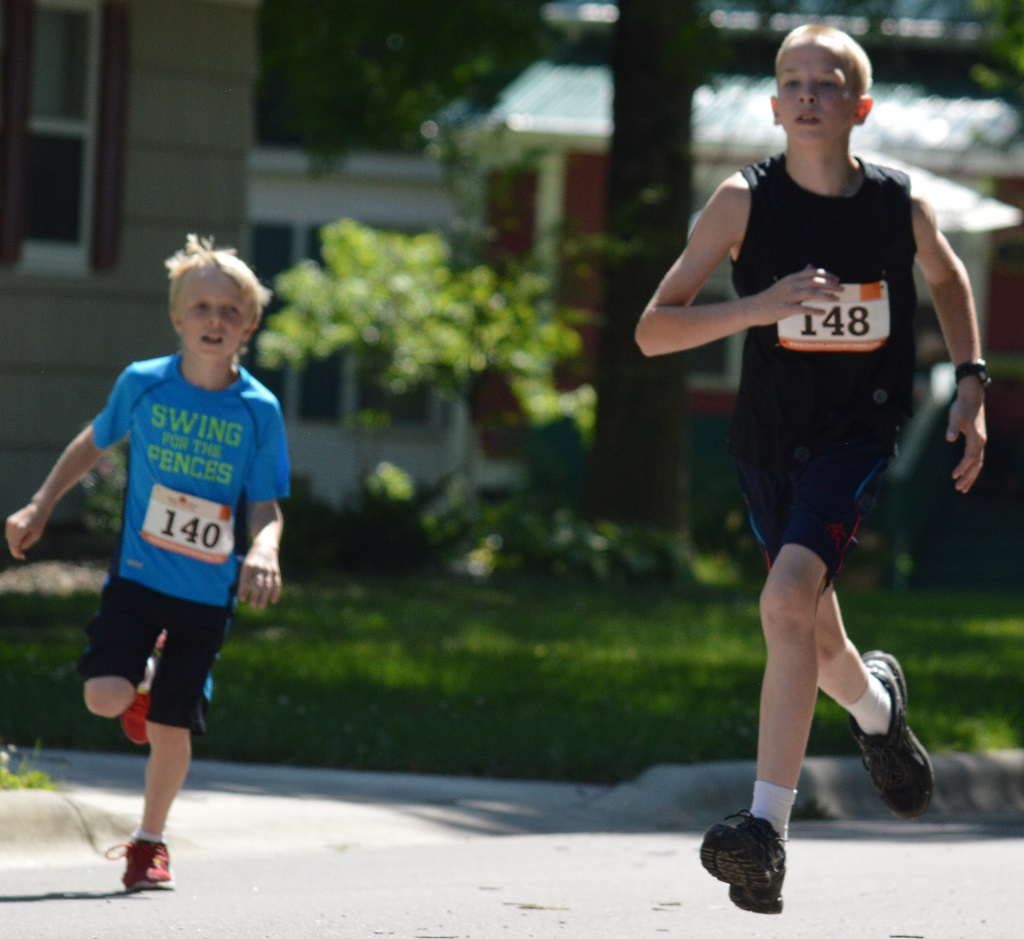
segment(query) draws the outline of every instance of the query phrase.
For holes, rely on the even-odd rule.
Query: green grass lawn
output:
[[[266,612],[242,610],[221,656],[208,736],[196,742],[197,757],[338,767],[584,781],[613,781],[629,778],[658,763],[754,757],[763,650],[754,589],[717,590],[684,596],[661,587],[521,579],[477,583],[442,577],[338,577],[289,587],[280,606]],[[1024,616],[1019,598],[856,592],[842,598],[848,628],[861,651],[881,647],[898,655],[909,677],[911,724],[932,750],[971,750],[1024,746]],[[33,745],[131,751],[116,721],[104,721],[85,712],[74,666],[96,596],[47,597],[1,594],[0,604],[0,740],[29,750]],[[854,753],[844,711],[822,698],[809,747],[811,754]]]

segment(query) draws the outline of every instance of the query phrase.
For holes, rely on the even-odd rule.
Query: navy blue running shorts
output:
[[[747,464],[736,462],[740,485],[746,501],[751,525],[770,568],[784,544],[798,544],[814,552],[827,567],[827,583],[831,583],[839,571],[847,554],[856,544],[856,534],[861,522],[874,503],[890,454],[875,441],[861,441],[833,446],[798,463],[784,475],[769,473]]]
[[[141,683],[148,658],[160,633],[166,629],[167,635],[151,690],[149,721],[171,726],[188,728],[196,735],[205,734],[207,705],[212,684],[211,671],[231,622],[232,609],[193,602],[167,595],[126,579],[111,576],[103,588],[99,609],[86,629],[89,642],[78,663],[78,670],[83,679],[105,676],[123,677],[134,685]]]

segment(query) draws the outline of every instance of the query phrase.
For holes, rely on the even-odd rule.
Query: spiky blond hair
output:
[[[200,238],[194,234],[188,234],[185,246],[165,261],[170,282],[169,299],[171,311],[175,310],[183,282],[192,272],[212,266],[222,271],[234,281],[242,292],[251,322],[258,323],[265,307],[271,299],[272,292],[260,282],[248,265],[238,257],[235,248],[216,248],[212,237]]]

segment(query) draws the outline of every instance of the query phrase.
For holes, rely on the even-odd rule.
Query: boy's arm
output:
[[[11,555],[20,560],[24,560],[26,551],[40,539],[53,510],[62,497],[94,467],[105,451],[95,445],[91,423],[71,441],[60,456],[41,487],[26,506],[6,519],[6,536]]]
[[[634,335],[642,352],[649,356],[671,353],[701,346],[757,325],[769,325],[791,315],[809,313],[802,303],[810,299],[828,303],[835,299],[838,280],[831,274],[810,268],[786,276],[761,293],[721,303],[692,305],[699,292],[721,262],[729,255],[738,256],[749,219],[751,199],[750,188],[738,172],[721,184],[698,217],[684,251],[666,274],[640,318]]]
[[[916,261],[926,280],[950,357],[954,365],[979,359],[981,352],[977,320],[970,284],[965,267],[938,228],[934,211],[929,202],[915,197],[912,206],[913,231],[917,247]],[[984,408],[985,389],[977,378],[969,376],[959,382],[956,396],[950,408],[946,438],[952,443],[962,434],[965,439],[964,455],[952,473],[956,490],[966,493],[975,482],[983,466],[986,431]]]
[[[278,601],[282,586],[278,557],[280,540],[283,529],[283,515],[277,500],[252,502],[249,512],[249,524],[252,535],[252,544],[242,564],[239,577],[238,598],[256,607],[263,608]]]

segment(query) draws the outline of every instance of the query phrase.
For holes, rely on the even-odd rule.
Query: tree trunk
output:
[[[621,0],[611,59],[615,89],[608,189],[608,241],[596,383],[598,395],[596,431],[588,482],[588,515],[624,523],[640,523],[686,533],[689,484],[688,410],[685,356],[679,354],[646,359],[634,341],[635,324],[655,288],[685,243],[692,200],[690,130],[692,95],[708,57],[700,48],[696,0]]]

